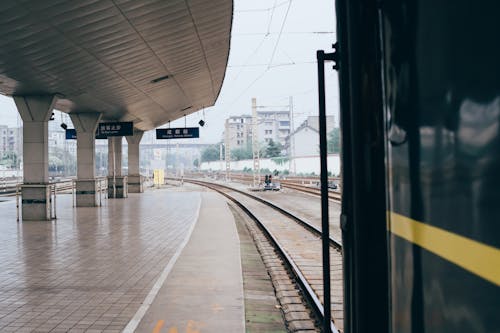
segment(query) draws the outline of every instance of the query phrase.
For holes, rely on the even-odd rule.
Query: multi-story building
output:
[[[64,129],[60,127],[60,122],[54,121],[50,121],[48,129],[48,141],[49,149],[56,148],[68,153],[73,156],[76,156],[76,152],[77,146],[76,140],[66,140],[66,134]]]
[[[285,144],[287,138],[290,133],[290,111],[257,111],[258,121],[258,136],[259,142],[263,142],[267,143],[271,140],[278,143]],[[238,148],[245,147],[252,143],[252,116],[248,115],[243,115],[239,116],[232,116],[226,119],[226,127],[229,134],[229,146],[233,148]],[[223,141],[225,141],[226,137],[224,132],[223,137]]]
[[[245,147],[249,144],[251,144],[252,126],[252,117],[249,115],[243,115],[239,116],[232,116],[226,120],[226,129],[228,132],[229,146],[233,148],[240,148]],[[226,132],[223,136],[223,141],[226,142]]]
[[[283,145],[285,145],[286,139],[290,133],[290,111],[258,111],[257,113],[258,119],[259,141],[263,141],[267,143],[271,140],[281,143]]]
[[[22,128],[12,128],[5,125],[0,125],[0,156],[8,152],[16,152],[16,154],[22,154]]]

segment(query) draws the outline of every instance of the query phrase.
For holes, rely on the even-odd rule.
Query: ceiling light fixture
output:
[[[186,107],[180,110],[183,111],[193,108],[192,107],[194,106],[190,106]]]
[[[205,124],[205,121],[203,120],[205,117],[205,113],[204,106],[202,110],[203,114],[203,119],[201,119],[198,123],[202,128]]]
[[[167,75],[164,75],[166,76],[159,77],[155,79],[151,80],[151,83],[156,83],[167,79],[171,76]]]

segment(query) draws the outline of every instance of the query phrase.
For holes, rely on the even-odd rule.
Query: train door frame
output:
[[[381,74],[380,31],[378,16],[378,1],[368,0],[338,0],[336,4],[337,22],[337,34],[340,59],[339,74],[341,135],[343,147],[342,152],[342,185],[343,191],[341,221],[343,248],[344,276],[344,332],[357,333],[373,331],[388,332],[390,307],[386,218],[386,195],[384,121]]]

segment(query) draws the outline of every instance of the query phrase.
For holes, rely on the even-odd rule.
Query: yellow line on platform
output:
[[[159,320],[153,330],[153,333],[159,333],[161,329],[164,325],[164,320]]]
[[[476,241],[456,234],[412,219],[402,215],[393,212],[389,212],[390,222],[389,226],[392,233],[417,245],[437,255],[494,284],[500,287],[500,249]]]

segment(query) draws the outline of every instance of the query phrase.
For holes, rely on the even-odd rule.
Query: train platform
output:
[[[72,208],[71,195],[58,195],[57,220],[50,222],[16,222],[15,200],[3,200],[0,205],[0,332],[199,332],[245,332],[245,308],[239,238],[231,211],[222,196],[185,185],[184,187],[152,190],[141,194],[131,194],[128,199],[105,199],[102,207],[88,208]]]

